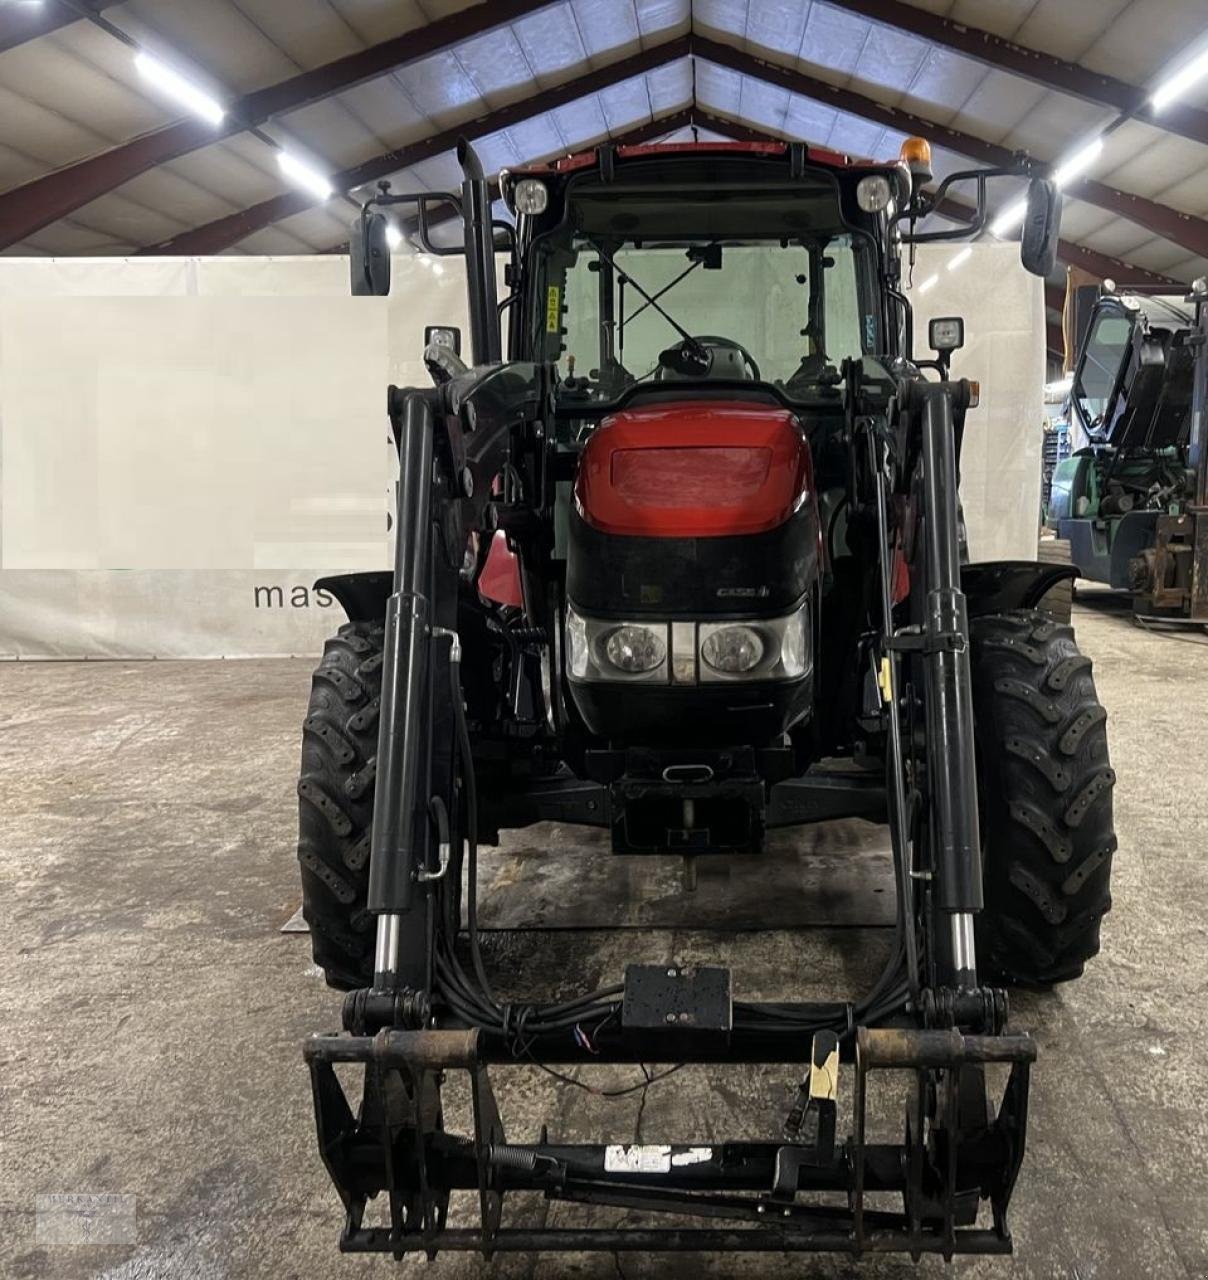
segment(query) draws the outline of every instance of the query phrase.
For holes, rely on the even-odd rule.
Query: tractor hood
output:
[[[765,533],[786,522],[810,496],[812,485],[810,451],[799,422],[788,409],[745,401],[686,400],[625,410],[605,418],[582,451],[575,491],[577,513],[590,527],[605,534],[660,538],[708,538]]]
[[[629,408],[605,418],[582,450],[568,532],[567,595],[580,612],[602,616],[701,617],[745,613],[775,616],[797,608],[816,582],[821,567],[821,539],[810,449],[799,419],[784,407],[750,399],[687,397]]]

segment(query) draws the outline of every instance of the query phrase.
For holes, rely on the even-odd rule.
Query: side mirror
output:
[[[351,290],[353,295],[385,296],[389,294],[391,279],[391,256],[387,233],[388,224],[386,216],[379,212],[363,211],[353,224],[350,235],[350,256]]]
[[[1043,277],[1048,276],[1055,268],[1060,227],[1062,204],[1060,191],[1052,180],[1036,178],[1030,181],[1026,201],[1026,211],[1023,226],[1020,251],[1022,265],[1029,273]]]

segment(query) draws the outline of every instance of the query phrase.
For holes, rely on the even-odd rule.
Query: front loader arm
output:
[[[687,1249],[925,1253],[1010,1252],[1005,1212],[1023,1151],[1032,1040],[1005,1032],[1005,1000],[977,986],[976,960],[952,924],[978,907],[977,810],[962,774],[974,751],[968,708],[968,628],[957,553],[954,411],[964,384],[897,384],[886,398],[862,397],[849,369],[851,445],[860,462],[859,504],[877,528],[882,615],[875,651],[892,672],[884,687],[897,791],[892,837],[899,874],[899,939],[886,971],[871,992],[857,1002],[755,1002],[732,999],[729,970],[707,966],[629,965],[622,982],[555,1004],[499,1002],[477,950],[473,758],[468,749],[459,775],[450,738],[464,734],[455,607],[469,534],[507,527],[523,552],[541,555],[549,477],[542,376],[532,366],[473,375],[433,392],[391,392],[391,413],[401,458],[395,565],[387,621],[369,905],[379,918],[374,987],[349,996],[343,1035],[313,1037],[307,1046],[321,1151],[346,1208],[343,1249],[394,1254],[440,1251]],[[488,1077],[488,1065],[620,1063],[808,1063],[782,1135],[752,1143],[708,1140],[657,1144],[508,1142]],[[530,1229],[503,1226],[504,1197],[523,1191],[556,1199],[713,1220],[706,1227]],[[903,1142],[878,1144],[866,1135],[865,1112],[870,1074],[909,1071],[915,1083]],[[925,497],[914,599],[895,602],[891,566],[901,544],[900,508],[918,476]],[[432,804],[448,795],[437,827],[446,846],[467,847],[469,971],[459,957],[460,913],[450,905],[451,884],[433,864]],[[473,1123],[465,1136],[446,1134],[439,1099],[443,1077],[453,1071],[467,1073]],[[841,1061],[854,1065],[853,1130],[845,1140],[835,1133]],[[914,701],[923,706],[939,745],[919,762],[905,729]],[[453,1190],[477,1191],[478,1225],[454,1228],[446,1219]],[[334,1069],[343,1062],[365,1066],[364,1099],[355,1112]],[[1000,1110],[988,1108],[985,1064],[1011,1068]],[[365,1223],[366,1201],[381,1194],[387,1201],[383,1225]],[[931,837],[917,857],[910,846],[921,808]],[[405,951],[405,921],[425,940],[422,955]],[[901,1208],[866,1203],[869,1193],[896,1192]],[[979,1201],[991,1201],[993,1226],[977,1226]],[[508,493],[492,492],[497,474],[515,471]],[[460,869],[460,851],[439,864]]]

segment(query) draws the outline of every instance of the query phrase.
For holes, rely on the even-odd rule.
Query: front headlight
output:
[[[707,666],[720,673],[730,675],[742,675],[754,669],[764,656],[765,645],[758,631],[747,625],[730,625],[711,632],[701,645],[701,657]]]
[[[618,670],[633,675],[651,672],[663,664],[666,654],[666,644],[664,638],[651,627],[628,624],[616,628],[607,635],[604,648],[607,661]]]
[[[667,683],[669,678],[668,665],[668,626],[665,622],[621,621],[584,617],[568,606],[566,624],[566,656],[568,673],[572,678],[581,680]]]
[[[701,683],[760,680],[791,680],[805,676],[811,665],[809,646],[809,606],[807,601],[791,614],[776,618],[737,622],[699,623],[698,628],[700,657],[699,678]]]
[[[644,682],[678,686],[739,681],[794,680],[804,676],[811,668],[809,606],[807,601],[791,614],[776,618],[709,622],[622,621],[582,616],[568,605],[565,630],[567,672],[572,679],[588,681]]]

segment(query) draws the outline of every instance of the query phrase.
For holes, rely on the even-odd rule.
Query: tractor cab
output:
[[[1070,554],[1083,576],[1132,593],[1141,613],[1182,614],[1189,609],[1196,545],[1194,522],[1187,513],[1201,483],[1203,426],[1195,429],[1197,395],[1202,405],[1208,369],[1206,313],[1208,285],[1198,280],[1187,293],[1107,289],[1095,302],[1075,368],[1070,397],[1073,416],[1087,442],[1056,468],[1045,522],[1070,544]],[[1208,607],[1208,597],[1197,606],[1199,613]]]
[[[565,565],[565,646],[570,702],[589,734],[614,748],[699,747],[698,770],[718,772],[720,755],[778,745],[810,720],[825,554],[815,461],[842,425],[841,366],[846,359],[875,359],[887,350],[881,248],[892,206],[909,189],[909,174],[893,165],[852,172],[837,157],[782,145],[711,145],[621,148],[602,163],[593,155],[506,177],[502,193],[519,215],[524,278],[512,354],[552,366],[557,435],[568,478],[559,490],[558,553]],[[843,483],[835,467],[831,509]]]

